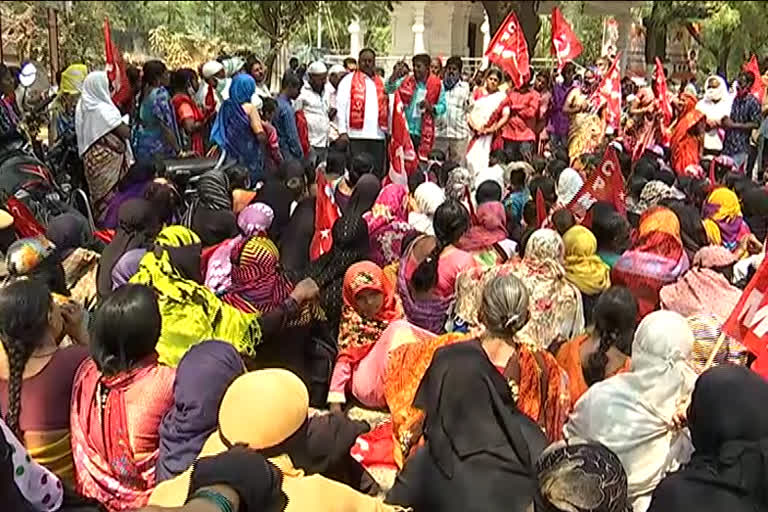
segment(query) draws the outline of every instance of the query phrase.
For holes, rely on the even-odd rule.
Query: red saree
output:
[[[176,371],[171,368],[158,365],[156,354],[142,361],[136,369],[111,377],[103,376],[92,359],[85,360],[76,373],[72,395],[71,414],[71,435],[76,474],[76,490],[83,495],[101,502],[112,512],[137,509],[146,505],[155,485],[155,470],[158,454],[159,438],[157,433],[160,421],[167,410],[173,403],[173,385]],[[138,446],[152,436],[153,449],[147,456],[148,446]],[[128,393],[134,396],[135,400],[129,400]]]
[[[685,112],[679,120],[673,131],[670,143],[671,149],[671,159],[672,167],[678,175],[684,175],[687,167],[698,165],[700,161],[703,143],[703,139],[691,131],[705,116],[704,114],[695,108],[695,102],[690,95],[685,95]]]
[[[191,118],[196,122],[201,122],[205,120],[205,116],[194,101],[187,94],[175,94],[171,100],[178,123],[180,124],[186,119]],[[205,152],[203,136],[201,132],[190,133],[191,150],[198,156],[203,156]]]

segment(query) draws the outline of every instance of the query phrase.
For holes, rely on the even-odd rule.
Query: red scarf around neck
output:
[[[422,117],[421,134],[421,139],[417,152],[420,159],[427,160],[433,146],[435,138],[435,124],[433,115],[429,112],[425,112]],[[426,100],[434,107],[439,100],[442,83],[438,77],[430,73],[427,78],[426,83]],[[402,82],[399,88],[400,95],[402,100],[405,105],[410,105],[416,89],[417,83],[414,75],[411,74]]]
[[[360,70],[354,72],[351,84],[349,125],[351,129],[362,130],[364,125],[366,90],[366,75]],[[374,75],[373,79],[376,89],[378,107],[378,123],[379,127],[382,131],[386,131],[388,126],[388,112],[389,104],[382,79],[378,75]]]

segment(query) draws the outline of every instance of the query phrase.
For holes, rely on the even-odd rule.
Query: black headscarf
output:
[[[343,216],[334,223],[332,230],[333,243],[330,251],[311,263],[307,272],[307,276],[315,280],[320,289],[320,302],[329,323],[335,332],[340,320],[342,304],[342,289],[344,275],[348,267],[354,263],[366,259],[370,249],[369,235],[366,222],[359,216]]]
[[[114,236],[110,244],[103,251],[97,273],[97,290],[100,297],[105,297],[112,292],[112,270],[123,255],[130,250],[140,248],[148,248],[155,237],[161,229],[160,220],[157,212],[149,200],[138,198],[125,201],[119,208],[118,217],[118,225]]]
[[[74,249],[81,248],[90,249],[99,252],[104,248],[102,244],[96,243],[90,229],[87,219],[79,213],[65,213],[55,217],[49,221],[46,231],[46,236],[56,247],[57,252],[61,260],[65,259]]]
[[[237,218],[232,210],[210,210],[204,207],[198,207],[194,215],[193,221],[190,227],[201,239],[203,247],[211,247],[238,235],[239,231],[237,224]]]
[[[709,244],[700,213],[695,207],[685,202],[678,200],[665,200],[660,203],[672,210],[679,219],[681,237],[686,254],[688,255],[689,261],[693,261],[694,256],[698,250]]]
[[[436,352],[416,394],[413,406],[425,411],[424,432],[426,446],[408,461],[387,499],[390,503],[413,507],[417,510],[463,511],[472,508],[471,504],[477,504],[477,510],[523,512],[533,502],[537,487],[535,461],[547,443],[541,429],[517,409],[509,387],[477,341],[468,341],[441,348]],[[417,480],[412,486],[406,483],[412,476]],[[413,463],[418,466],[415,475]]]
[[[768,235],[768,192],[763,188],[753,188],[744,193],[742,210],[744,218],[753,234],[763,243]]]
[[[315,229],[315,213],[316,199],[311,197],[305,199],[299,203],[284,230],[280,239],[280,262],[283,267],[293,277],[303,275],[309,262],[309,250]]]
[[[344,212],[345,215],[361,215],[372,208],[378,196],[381,189],[381,184],[379,179],[373,174],[367,173],[360,177],[356,185]]]
[[[631,512],[632,508],[628,498],[628,489],[627,476],[620,460],[610,449],[596,442],[578,442],[571,444],[562,441],[547,448],[537,462],[539,490],[536,502],[536,512],[559,512],[564,511],[587,512]]]
[[[747,368],[734,366],[720,366],[709,370],[698,378],[688,413],[688,421],[695,452],[688,467],[664,479],[654,493],[649,511],[694,510],[698,512],[721,511],[736,512],[768,509],[768,410],[765,405],[768,401],[768,382]]]
[[[279,243],[283,232],[291,219],[291,205],[295,199],[294,195],[291,191],[285,184],[275,180],[270,180],[265,182],[258,192],[253,202],[260,202],[268,205],[274,211],[274,218],[268,233],[270,238],[276,243]]]

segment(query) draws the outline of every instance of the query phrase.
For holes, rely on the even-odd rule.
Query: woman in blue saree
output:
[[[250,101],[255,91],[255,81],[249,74],[241,73],[234,77],[231,84],[229,98],[222,103],[211,133],[211,140],[241,164],[249,169],[252,185],[263,180],[264,151],[263,147],[266,141],[266,136],[258,110]]]
[[[144,89],[140,105],[138,123],[134,135],[135,154],[138,161],[150,161],[157,158],[167,158],[176,157],[181,149],[179,132],[170,95],[167,89],[170,79],[170,75],[165,65],[161,61],[154,60],[144,63],[143,70]]]

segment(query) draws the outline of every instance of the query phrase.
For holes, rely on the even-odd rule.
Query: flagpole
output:
[[[711,352],[705,365],[702,371],[702,373],[707,370],[711,367],[717,354],[722,346],[723,345],[726,334],[723,330],[721,333],[717,340],[717,341]]]

